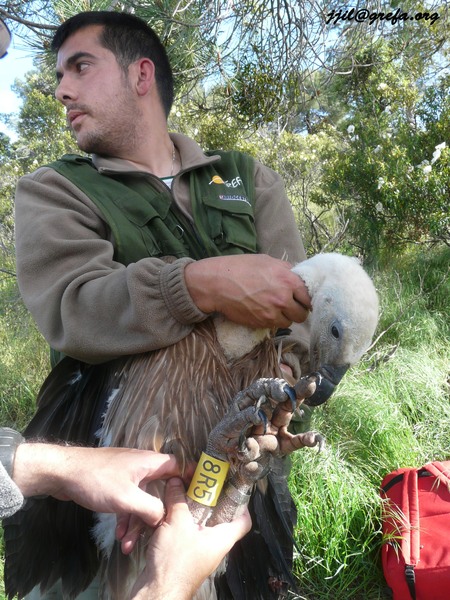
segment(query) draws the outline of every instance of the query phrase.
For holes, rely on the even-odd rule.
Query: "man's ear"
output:
[[[133,63],[130,67],[129,75],[131,76],[135,84],[137,92],[140,96],[146,95],[155,84],[155,67],[153,61],[147,58],[141,58]]]

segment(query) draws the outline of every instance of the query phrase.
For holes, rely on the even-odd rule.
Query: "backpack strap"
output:
[[[437,478],[439,482],[445,485],[450,493],[450,461],[443,462],[435,461],[425,464],[423,468],[427,470],[431,474]]]
[[[404,528],[402,532],[401,545],[401,550],[405,563],[405,576],[406,580],[412,600],[416,600],[415,577],[415,573],[414,569],[419,561],[420,553],[420,526],[418,491],[418,476],[416,468],[405,471],[403,481],[403,497],[405,501],[404,520]]]

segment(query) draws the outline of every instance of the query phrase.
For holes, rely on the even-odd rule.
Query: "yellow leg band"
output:
[[[199,461],[194,475],[187,493],[188,497],[201,504],[207,506],[215,506],[219,497],[225,481],[229,468],[229,463],[215,458],[208,455],[203,452]]]

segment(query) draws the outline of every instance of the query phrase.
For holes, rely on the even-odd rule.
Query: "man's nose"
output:
[[[57,100],[64,104],[69,101],[73,101],[76,97],[76,93],[74,88],[66,77],[61,78],[55,91],[55,96]]]

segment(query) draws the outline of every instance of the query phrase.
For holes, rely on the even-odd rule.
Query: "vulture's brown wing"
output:
[[[279,376],[276,353],[269,339],[236,363],[228,364],[219,346],[210,320],[196,326],[191,334],[173,346],[151,353],[90,367],[67,358],[54,370],[44,384],[40,394],[38,411],[27,429],[27,435],[72,441],[86,445],[94,445],[101,418],[106,409],[104,428],[105,441],[110,445],[138,447],[175,453],[181,465],[196,459],[205,448],[208,435],[223,416],[235,394],[261,376]],[[35,500],[6,523],[6,553],[5,582],[8,595],[23,595],[38,584],[48,586],[61,577],[64,591],[71,599],[88,585],[98,568],[97,553],[90,536],[91,513],[71,503],[46,499]],[[279,577],[284,581],[288,579],[291,565],[293,520],[292,503],[285,480],[274,483],[273,477],[264,493],[257,491],[251,501],[256,531],[243,541],[228,569],[229,582],[238,582],[241,575],[252,585],[244,585],[245,596],[233,588],[234,598],[276,598],[271,591],[269,577]],[[131,565],[115,564],[110,569],[108,580],[116,579],[117,572],[132,573]],[[125,598],[118,589],[115,598]],[[129,558],[118,555],[121,563]]]
[[[217,341],[214,327],[209,320],[195,328],[191,333],[176,344],[154,352],[131,357],[124,364],[120,376],[121,384],[113,395],[104,419],[103,436],[108,445],[141,448],[175,454],[182,469],[190,461],[197,461],[206,444],[211,431],[227,412],[230,401],[239,390]]]
[[[131,357],[123,366],[120,386],[112,396],[104,420],[102,439],[109,445],[141,448],[175,454],[182,470],[190,463],[195,463],[206,446],[209,434],[227,411],[230,401],[238,389],[216,338],[215,328],[210,320],[196,326],[191,333],[176,344],[152,353]],[[138,573],[142,570],[146,543],[145,537],[139,542],[132,555],[123,555],[117,546],[102,566],[102,580],[112,598],[120,600],[127,597]],[[156,496],[162,497],[165,489],[159,482],[150,482],[147,486],[147,491]]]
[[[191,334],[173,346],[154,353],[131,358],[124,366],[123,384],[112,399],[105,417],[104,434],[110,445],[131,446],[175,453],[181,466],[198,459],[200,454],[206,447],[208,435],[223,417],[236,394],[261,376],[279,376],[277,355],[272,342],[267,340],[236,362],[228,363],[221,350],[209,321],[195,328]],[[265,484],[255,490],[250,502],[253,524],[252,531],[232,551],[226,577],[220,577],[217,585],[220,600],[230,598],[237,600],[274,600],[279,598],[279,586],[294,588],[292,575],[293,531],[296,520],[296,511],[286,481],[286,461],[280,459],[274,461],[273,470]],[[129,586],[126,582],[133,579],[142,568],[138,555],[145,551],[145,539],[142,548],[125,557],[116,546],[108,564],[104,565],[105,577],[111,597],[120,599],[128,596]],[[162,491],[151,483],[148,491],[156,495]]]

